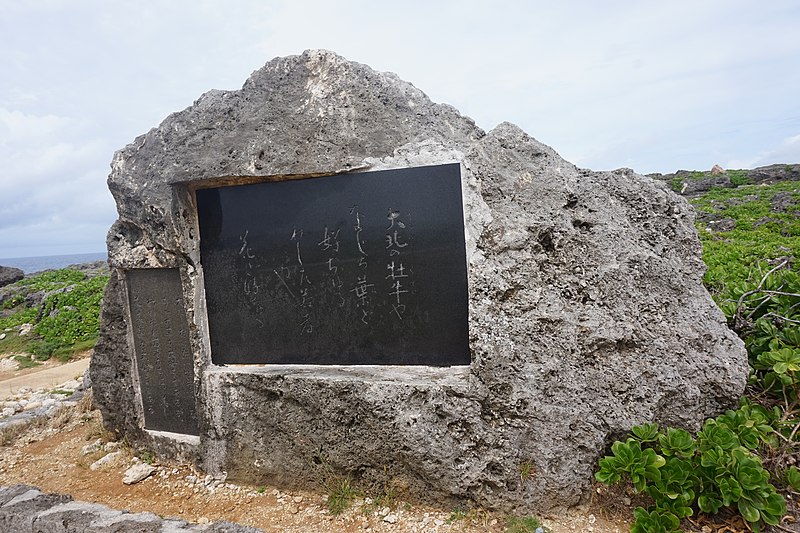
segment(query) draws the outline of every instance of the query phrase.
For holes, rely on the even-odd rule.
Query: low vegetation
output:
[[[800,182],[784,182],[771,185],[744,185],[730,189],[715,189],[692,201],[699,213],[698,225],[708,270],[704,281],[727,318],[730,326],[745,341],[751,370],[747,390],[738,408],[707,422],[695,436],[682,429],[646,425],[634,427],[628,440],[614,442],[610,455],[600,460],[596,480],[608,484],[630,482],[636,491],[649,495],[652,505],[635,509],[632,533],[679,532],[682,519],[698,514],[738,513],[752,531],[758,532],[768,525],[778,526],[787,511],[785,495],[800,493],[800,363],[800,272],[796,263],[800,255]],[[723,231],[714,230],[716,222],[728,219]]]
[[[45,272],[22,280],[3,288],[5,298],[0,306],[0,333],[7,334],[0,342],[0,353],[16,353],[20,366],[28,366],[55,356],[63,361],[69,360],[74,354],[92,348],[97,340],[99,332],[99,317],[103,292],[109,276],[99,275],[90,277],[84,272],[74,269],[62,269]],[[19,335],[19,328],[24,324],[32,324],[31,332],[26,335]]]

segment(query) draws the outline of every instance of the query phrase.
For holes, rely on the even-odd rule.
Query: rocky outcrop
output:
[[[18,268],[5,266],[0,266],[0,287],[14,283],[24,278],[24,272]]]
[[[115,154],[109,182],[120,216],[107,235],[112,278],[107,288],[101,335],[91,364],[95,396],[107,426],[135,444],[174,454],[179,441],[143,429],[124,282],[126,268],[178,268],[181,274],[194,363],[200,436],[193,449],[206,470],[235,479],[290,487],[313,484],[334,472],[349,475],[365,486],[429,500],[469,500],[489,508],[535,513],[588,500],[596,458],[634,425],[649,421],[697,429],[701,421],[736,403],[749,372],[743,344],[729,329],[701,282],[704,269],[691,206],[662,183],[627,170],[601,172],[579,169],[513,124],[505,123],[486,133],[452,107],[431,102],[421,91],[392,74],[380,73],[329,52],[313,51],[274,60],[253,74],[239,91],[212,91]],[[201,187],[444,163],[461,163],[469,289],[470,366],[466,367],[366,367],[218,366],[211,364],[193,189]]]
[[[782,181],[800,181],[800,164],[774,164],[753,169],[735,170],[724,170],[717,164],[709,172],[680,170],[670,174],[648,173],[648,177],[665,182],[672,187],[674,191],[686,196],[694,196],[702,194],[714,188],[731,188],[746,184],[770,184]]]

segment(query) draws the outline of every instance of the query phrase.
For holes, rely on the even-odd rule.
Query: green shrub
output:
[[[738,511],[756,532],[764,524],[777,524],[786,511],[786,502],[769,481],[770,475],[763,467],[760,459],[753,451],[766,442],[772,431],[772,418],[766,410],[745,401],[740,409],[707,421],[695,438],[684,430],[671,428],[653,433],[653,425],[633,427],[631,437],[624,442],[618,441],[612,445],[612,454],[599,461],[600,468],[596,475],[596,480],[611,485],[627,478],[637,491],[647,493],[655,502],[649,509],[637,508],[632,532],[678,531],[681,519],[694,515],[695,510],[715,514],[723,507]]]
[[[41,361],[49,359],[53,354],[55,350],[59,347],[58,343],[50,341],[34,341],[28,344],[28,350],[35,355],[37,360]]]
[[[103,290],[108,280],[106,276],[98,276],[74,285],[71,291],[51,295],[44,301],[44,316],[34,329],[44,340],[61,345],[72,345],[77,342],[96,338],[99,331],[99,319]]]
[[[790,270],[790,260],[786,259],[764,272],[767,266],[761,266],[748,281],[730,288],[728,298],[719,304],[729,320],[729,325],[744,339],[752,372],[750,380],[751,385],[773,397],[797,404],[800,391],[800,273]]]
[[[736,187],[749,184],[751,182],[747,176],[747,170],[728,170],[726,172],[732,184]]]

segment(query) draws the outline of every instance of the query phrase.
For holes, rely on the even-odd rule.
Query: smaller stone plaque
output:
[[[193,361],[179,271],[175,269],[135,269],[127,271],[126,275],[136,363],[138,372],[146,429],[194,435],[199,435],[195,403]]]

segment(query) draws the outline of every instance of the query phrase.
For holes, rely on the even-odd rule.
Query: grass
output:
[[[0,447],[8,446],[13,443],[20,434],[28,427],[24,424],[9,424],[11,425],[6,425],[0,428]]]
[[[529,460],[525,460],[520,463],[519,467],[520,479],[523,483],[527,481],[532,478],[535,473],[535,466],[533,462]]]
[[[155,456],[151,451],[147,450],[141,450],[138,455],[139,457],[145,464],[152,465],[155,463]]]
[[[549,533],[549,529],[544,527],[541,522],[537,517],[529,516],[522,517],[508,516],[506,519],[506,533]]]
[[[12,330],[5,332],[7,338],[0,340],[0,353],[20,353],[24,352],[31,353],[28,349],[31,339],[27,336],[19,336],[17,332]]]
[[[16,355],[12,357],[17,363],[20,370],[24,369],[33,368],[39,366],[40,364],[32,359],[30,356],[24,355]]]
[[[397,495],[394,491],[390,489],[377,496],[368,499],[369,503],[365,503],[362,509],[363,515],[370,515],[386,507],[393,509],[397,504]]]
[[[358,494],[353,484],[352,479],[348,476],[336,476],[326,482],[325,487],[328,497],[326,504],[328,511],[334,515],[338,515],[345,511],[352,503]]]

